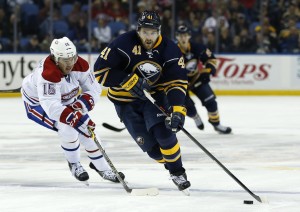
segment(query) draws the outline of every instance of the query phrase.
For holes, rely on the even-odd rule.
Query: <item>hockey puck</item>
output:
[[[253,201],[251,200],[244,200],[244,204],[253,204]]]

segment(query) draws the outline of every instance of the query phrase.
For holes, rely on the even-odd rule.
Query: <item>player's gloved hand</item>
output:
[[[131,73],[125,78],[121,84],[121,87],[130,93],[132,96],[137,97],[143,100],[145,100],[147,99],[143,92],[144,88],[145,90],[150,91],[150,86],[147,82],[146,79],[144,79],[140,77],[136,74],[135,73]]]
[[[201,70],[200,73],[199,81],[203,84],[211,82],[210,81],[210,75],[215,75],[216,71],[216,66],[214,65],[215,61],[214,59],[208,61],[205,67],[207,68]]]
[[[75,110],[81,110],[83,114],[85,114],[89,111],[93,109],[95,104],[94,105],[94,100],[92,96],[86,93],[80,94],[76,101],[72,104],[71,103],[71,108]]]
[[[91,120],[88,114],[83,115],[80,111],[74,111],[74,112],[70,114],[67,118],[67,123],[80,133],[87,137],[91,137],[89,130],[90,129],[94,131],[95,127],[95,123]]]
[[[210,68],[204,68],[206,69],[202,69],[200,72],[199,80],[201,83],[202,84],[208,83],[210,82],[210,78],[211,70]]]
[[[165,124],[167,128],[172,130],[175,133],[179,131],[180,129],[179,125],[180,126],[183,126],[184,124],[186,112],[186,108],[182,106],[173,106],[171,114],[165,120]]]

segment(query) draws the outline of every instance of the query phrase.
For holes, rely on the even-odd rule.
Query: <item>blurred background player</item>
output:
[[[137,25],[137,29],[121,35],[111,43],[102,51],[97,60],[94,67],[95,75],[97,81],[108,88],[108,98],[114,103],[116,111],[119,117],[124,123],[129,133],[143,151],[147,153],[150,157],[160,163],[163,163],[170,173],[171,178],[180,191],[188,192],[187,188],[191,187],[182,164],[180,146],[176,136],[179,126],[184,124],[186,112],[184,105],[187,86],[187,72],[184,66],[184,61],[180,50],[174,42],[161,35],[161,22],[158,13],[154,11],[145,11],[140,14]],[[170,109],[171,118],[165,122],[166,117],[144,96],[143,88],[152,93],[154,98],[159,97],[161,105],[165,101],[164,107]]]
[[[80,163],[80,143],[84,146],[88,156],[91,160],[90,167],[95,170],[105,179],[115,182],[119,182],[114,173],[113,173],[90,135],[88,128],[95,130],[95,123],[89,118],[88,111],[93,109],[94,105],[99,99],[101,88],[90,71],[88,62],[77,55],[76,46],[66,37],[58,39],[54,39],[51,44],[50,49],[51,54],[41,61],[32,73],[27,76],[23,81],[21,90],[28,118],[47,128],[57,132],[61,142],[61,146],[67,159],[70,170],[76,179],[80,181],[88,181],[89,175]],[[77,96],[81,88],[82,94]],[[123,179],[125,177],[121,172]]]
[[[220,124],[220,119],[218,110],[218,106],[216,100],[216,96],[213,91],[209,84],[210,80],[210,76],[216,74],[216,65],[217,61],[213,53],[205,46],[201,44],[194,43],[190,41],[191,37],[191,31],[188,26],[183,24],[184,25],[179,25],[176,31],[176,38],[180,49],[183,54],[186,68],[188,71],[188,82],[189,80],[188,90],[192,92],[199,98],[203,105],[206,109],[208,113],[208,120],[212,125],[217,132],[224,134],[228,134],[232,131],[230,127],[227,127]],[[186,98],[187,116],[193,118],[198,128],[202,130],[204,129],[204,125],[198,113],[194,103],[190,96],[188,92],[187,93]],[[199,71],[198,65],[200,60],[205,67]]]

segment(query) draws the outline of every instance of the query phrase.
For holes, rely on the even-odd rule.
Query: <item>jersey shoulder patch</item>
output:
[[[85,72],[89,70],[89,66],[88,62],[84,59],[82,57],[78,56],[77,62],[75,64],[72,70],[72,71]]]
[[[46,80],[50,82],[57,83],[61,81],[61,78],[63,78],[63,74],[62,73],[58,67],[55,63],[55,62],[51,60],[50,56],[48,56],[45,60],[43,66],[42,77]]]

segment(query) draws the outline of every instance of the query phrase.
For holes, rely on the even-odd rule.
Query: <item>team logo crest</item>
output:
[[[197,67],[198,63],[196,59],[193,59],[189,61],[185,64],[187,71],[188,69],[188,76],[192,76],[198,71]]]
[[[162,69],[160,65],[152,61],[143,61],[139,63],[134,67],[134,71],[135,70],[137,69],[142,76],[146,79],[147,79],[149,84],[151,85],[153,84],[159,79],[161,72]]]

